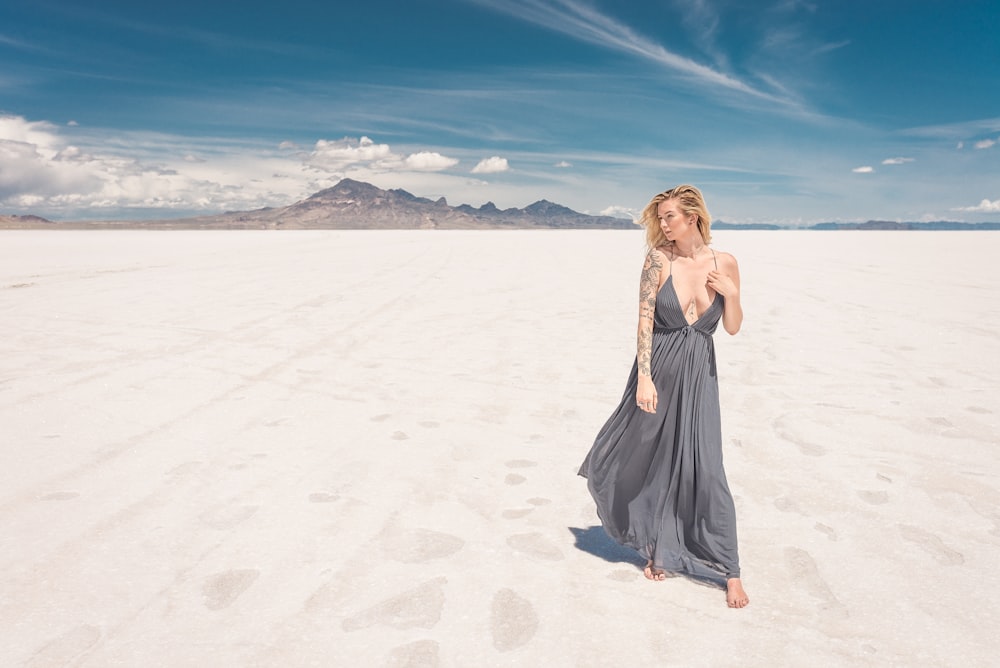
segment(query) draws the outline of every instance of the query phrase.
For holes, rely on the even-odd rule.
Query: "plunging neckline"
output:
[[[702,320],[702,319],[713,307],[718,297],[718,292],[716,292],[708,306],[693,322],[689,322],[685,314],[685,310],[681,304],[675,287],[672,280],[672,273],[671,273],[661,289],[667,285],[665,284],[670,284],[670,290],[679,309],[683,318],[688,326],[693,326]]]

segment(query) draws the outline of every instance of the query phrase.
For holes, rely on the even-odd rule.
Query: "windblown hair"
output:
[[[639,222],[646,228],[646,242],[649,249],[672,245],[661,228],[657,216],[657,209],[660,203],[669,200],[676,200],[681,211],[685,214],[695,214],[697,218],[697,227],[706,245],[711,242],[710,228],[711,224],[711,216],[707,209],[703,196],[699,189],[690,185],[680,185],[662,193],[655,195],[643,211]]]

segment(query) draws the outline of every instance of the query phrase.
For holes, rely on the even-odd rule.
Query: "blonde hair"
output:
[[[649,249],[672,245],[661,228],[657,215],[657,210],[660,203],[669,200],[677,200],[680,209],[685,215],[692,214],[697,215],[697,226],[705,244],[709,244],[711,240],[710,228],[711,224],[711,216],[708,211],[702,194],[698,188],[690,185],[680,185],[654,196],[644,209],[639,222],[646,228],[646,242]]]

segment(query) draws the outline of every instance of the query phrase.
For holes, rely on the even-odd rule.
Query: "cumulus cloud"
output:
[[[560,168],[567,168],[572,167],[572,164],[564,160],[554,164],[555,167]]]
[[[600,215],[606,216],[610,216],[618,218],[625,218],[633,220],[634,222],[638,220],[639,216],[637,211],[631,208],[617,205],[612,205],[600,211]]]
[[[985,149],[992,148],[997,142],[992,139],[987,139],[975,142],[974,147],[977,149]]]
[[[76,127],[79,125],[77,121],[73,120],[71,120],[66,124],[71,127]]]
[[[882,165],[896,165],[903,164],[916,161],[914,158],[902,157],[896,157],[894,158],[889,158],[882,161]]]
[[[458,164],[458,160],[435,152],[424,151],[406,155],[394,153],[388,144],[378,144],[365,135],[358,139],[346,138],[334,141],[318,140],[308,159],[308,164],[313,167],[333,172],[342,172],[350,168],[366,167],[378,171],[440,171]]]
[[[869,166],[861,166],[852,169],[852,172],[857,173],[872,173],[875,171],[873,167]]]
[[[438,171],[443,170],[458,164],[459,160],[444,156],[436,152],[419,152],[407,156],[404,161],[405,165],[410,169],[417,171]]]
[[[470,171],[475,174],[483,174],[504,172],[510,169],[507,159],[497,156],[493,156],[482,160]]]
[[[953,209],[956,211],[972,212],[989,213],[1000,212],[1000,199],[992,201],[984,198],[977,206],[960,207]]]
[[[368,163],[391,159],[398,159],[387,144],[377,144],[367,136],[363,136],[358,139],[347,138],[332,141],[322,140],[317,141],[311,154],[309,163],[313,166],[333,171],[338,171],[360,163]]]
[[[159,135],[117,136],[112,149],[104,136],[77,135],[73,129],[8,115],[0,117],[0,206],[78,217],[94,210],[153,209],[176,209],[183,211],[235,209],[287,203],[288,189],[279,193],[271,183],[256,179],[258,170],[274,171],[274,161],[264,157],[255,160],[225,152],[229,147],[211,150],[207,141],[199,142],[198,152],[206,149],[211,155],[209,159],[196,158],[192,145]],[[300,162],[285,161],[281,167],[302,167]],[[71,139],[64,132],[75,133]]]
[[[92,191],[100,186],[100,180],[89,164],[90,159],[74,146],[63,144],[50,124],[28,121],[20,117],[10,116],[0,116],[0,201],[18,204],[22,201],[33,203],[68,192]]]

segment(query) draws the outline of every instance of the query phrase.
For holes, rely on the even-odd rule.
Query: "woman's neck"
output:
[[[673,242],[674,251],[677,256],[686,257],[691,259],[695,259],[703,252],[707,245],[699,236],[695,236],[686,240],[677,240]]]

